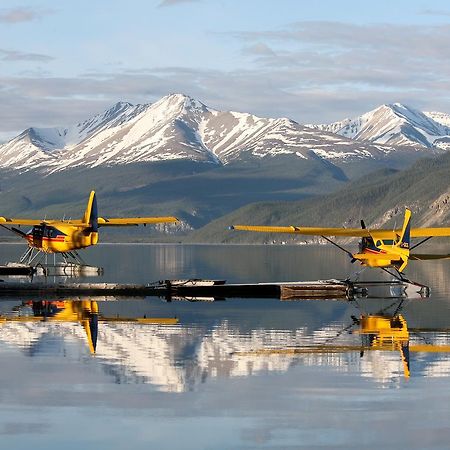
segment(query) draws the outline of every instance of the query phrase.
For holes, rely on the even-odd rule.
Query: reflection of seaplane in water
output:
[[[244,352],[235,352],[234,354],[239,356],[268,355],[290,355],[288,356],[315,354],[320,355],[356,352],[363,358],[365,353],[373,351],[390,352],[399,352],[402,363],[404,377],[410,378],[410,353],[420,352],[425,353],[450,353],[450,345],[438,345],[426,343],[410,343],[411,334],[417,335],[423,339],[422,333],[432,332],[441,330],[435,330],[416,328],[409,329],[404,316],[400,314],[404,300],[400,300],[375,314],[361,314],[359,318],[352,316],[352,323],[343,329],[334,337],[328,338],[324,344],[310,345],[273,349],[260,349]],[[361,336],[361,345],[332,343],[345,332]],[[393,306],[397,307],[393,313],[386,312]],[[351,330],[358,327],[355,331]]]
[[[38,255],[47,254],[61,254],[65,262],[71,261],[84,266],[84,263],[76,251],[97,244],[99,237],[99,228],[115,226],[133,226],[163,223],[173,223],[179,220],[174,217],[141,217],[113,218],[99,217],[95,192],[91,191],[85,212],[81,220],[48,220],[16,219],[0,217],[0,226],[19,235],[27,241],[28,249],[20,259],[20,263],[32,264]],[[15,226],[32,226],[30,231],[24,232]]]
[[[98,302],[93,300],[75,300],[47,301],[43,300],[41,301],[33,301],[23,302],[20,306],[15,308],[14,315],[4,315],[0,316],[0,324],[8,322],[50,322],[79,323],[83,326],[86,336],[89,348],[91,353],[95,355],[97,343],[98,329],[99,322],[130,323],[135,323],[144,325],[149,324],[172,325],[179,323],[177,318],[152,318],[142,317],[134,318],[108,317],[103,316],[99,312]],[[29,313],[24,314],[28,308],[32,309]]]

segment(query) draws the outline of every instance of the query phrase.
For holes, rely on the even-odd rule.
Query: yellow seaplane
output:
[[[332,228],[289,226],[261,226],[233,225],[229,229],[247,231],[273,233],[290,233],[294,234],[319,236],[337,247],[348,255],[352,262],[359,261],[363,266],[380,268],[402,281],[411,282],[402,275],[410,260],[430,260],[450,258],[449,254],[444,255],[432,254],[415,254],[410,251],[434,237],[450,236],[450,227],[432,228],[411,228],[411,211],[406,208],[402,229],[368,229],[362,219],[360,228]],[[360,237],[359,252],[353,253],[333,241],[330,237]],[[422,238],[422,240],[414,245],[411,245],[411,238]],[[393,268],[396,273],[392,273],[388,268]]]
[[[0,217],[0,226],[19,235],[27,241],[28,249],[19,261],[22,263],[26,263],[31,265],[38,254],[46,253],[61,254],[65,261],[73,260],[78,264],[85,264],[76,251],[91,246],[98,244],[100,227],[122,226],[133,226],[163,223],[174,223],[179,221],[176,217],[141,217],[113,218],[99,217],[95,191],[91,191],[85,212],[81,220],[48,220],[16,219],[4,217]],[[16,226],[32,226],[28,232],[24,232]]]

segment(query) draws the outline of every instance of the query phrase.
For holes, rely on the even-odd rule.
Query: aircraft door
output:
[[[36,226],[34,226],[32,230],[32,242],[33,246],[38,248],[42,248],[44,231],[44,227],[40,225]]]

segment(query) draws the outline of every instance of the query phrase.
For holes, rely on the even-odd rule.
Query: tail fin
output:
[[[404,221],[401,233],[397,242],[396,245],[400,247],[400,248],[409,249],[410,247],[410,228],[411,216],[411,212],[408,208],[405,210],[405,214]]]
[[[95,191],[91,191],[85,212],[83,216],[82,220],[84,224],[89,224],[91,227],[91,231],[98,232],[98,212]]]

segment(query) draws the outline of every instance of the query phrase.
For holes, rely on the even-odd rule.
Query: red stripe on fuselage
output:
[[[367,248],[362,252],[366,253],[379,254],[387,253],[386,252],[385,250],[375,250]]]
[[[61,237],[52,238],[44,237],[36,238],[43,241],[52,242],[64,242],[65,240],[64,236],[59,236]],[[32,241],[34,241],[34,239],[32,235],[27,235],[27,240]]]

